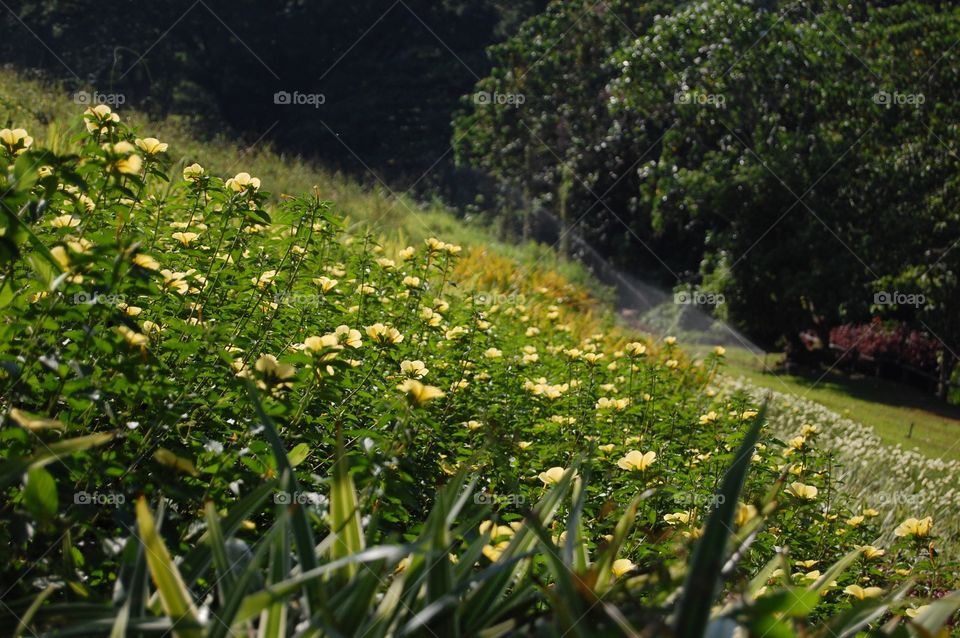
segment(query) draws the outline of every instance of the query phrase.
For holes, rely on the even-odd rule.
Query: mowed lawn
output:
[[[917,448],[929,457],[947,460],[960,459],[960,407],[947,405],[915,388],[872,377],[853,376],[837,370],[806,370],[793,374],[784,374],[776,365],[783,357],[777,353],[755,354],[744,348],[728,347],[727,353],[726,375],[741,376],[758,386],[811,399],[840,414],[871,427],[887,445],[899,444],[905,448]],[[912,435],[908,437],[912,423]]]

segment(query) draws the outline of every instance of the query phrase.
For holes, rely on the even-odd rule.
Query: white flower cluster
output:
[[[770,433],[784,440],[795,437],[806,424],[818,426],[819,430],[815,446],[824,452],[834,451],[836,462],[834,478],[841,484],[844,491],[863,506],[880,510],[883,530],[893,530],[898,522],[909,516],[932,516],[936,522],[935,534],[946,544],[960,547],[960,462],[928,457],[915,449],[905,449],[900,445],[886,445],[870,427],[840,415],[811,400],[750,385],[741,379],[726,378],[722,382],[725,392],[746,391],[759,402],[769,396],[767,427]]]

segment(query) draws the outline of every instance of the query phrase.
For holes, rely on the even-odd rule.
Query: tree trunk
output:
[[[938,356],[939,364],[938,369],[938,379],[936,396],[943,401],[948,401],[949,395],[950,383],[953,369],[956,362],[952,354],[945,349],[941,349]]]

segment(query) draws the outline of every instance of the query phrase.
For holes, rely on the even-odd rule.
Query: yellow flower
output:
[[[632,357],[642,356],[646,353],[647,349],[646,345],[638,342],[629,342],[625,347],[626,353]]]
[[[113,167],[119,174],[136,175],[141,171],[142,165],[142,158],[137,155],[131,155],[119,159],[114,162]]]
[[[804,424],[801,428],[800,433],[804,437],[816,435],[819,431],[819,427],[815,425],[808,424]]]
[[[923,519],[909,518],[904,521],[895,529],[894,533],[897,537],[926,538],[930,533],[933,523],[932,517],[929,516]]]
[[[402,281],[403,285],[409,288],[417,288],[421,286],[421,281],[419,277],[413,276],[405,276]]]
[[[444,250],[446,244],[434,237],[431,237],[425,240],[425,244],[431,252],[438,252]]]
[[[476,430],[482,428],[482,423],[476,420],[469,420],[464,424],[468,429],[472,430]]]
[[[199,182],[205,173],[205,169],[197,162],[183,168],[182,176],[185,181]]]
[[[483,521],[479,527],[479,533],[483,536],[489,535],[489,544],[485,545],[482,551],[484,555],[492,562],[496,562],[508,547],[516,531],[520,529],[520,523],[515,522],[508,525],[497,525],[490,521]]]
[[[526,441],[522,441],[518,443],[518,447],[522,450],[526,450],[534,444],[531,442]]]
[[[127,343],[132,346],[143,348],[150,342],[147,336],[135,331],[126,326],[122,325],[117,327],[117,331],[121,334]]]
[[[271,285],[277,274],[277,270],[270,270],[264,272],[250,280],[257,288],[263,289]]]
[[[487,349],[484,353],[484,357],[490,359],[494,359],[501,358],[503,354],[502,351],[494,347],[492,347]]]
[[[21,128],[13,129],[3,128],[0,132],[0,141],[12,155],[20,155],[32,145],[34,140],[29,135],[26,130]]]
[[[403,360],[400,365],[401,372],[410,377],[418,379],[422,378],[428,374],[429,370],[421,360]]]
[[[676,344],[677,340],[675,336],[668,336],[664,339],[664,343],[668,345],[668,346],[672,346]]]
[[[670,369],[674,369],[678,367],[679,365],[679,361],[675,359],[670,359],[665,362],[665,366]]]
[[[362,335],[358,330],[350,328],[346,325],[341,325],[336,328],[335,333],[339,339],[349,347],[356,349],[360,348],[362,345]]]
[[[609,454],[610,453],[615,449],[615,445],[613,444],[606,444],[604,445],[600,445],[598,446],[598,450],[599,450],[605,454]]]
[[[291,364],[279,362],[275,356],[270,354],[266,354],[259,357],[254,368],[266,378],[274,380],[285,380],[294,377],[296,373],[296,369]]]
[[[617,465],[622,469],[630,471],[646,471],[655,461],[658,454],[654,451],[650,451],[643,453],[637,450],[631,450],[623,457],[617,461]]]
[[[685,524],[689,523],[691,516],[689,512],[676,512],[663,515],[663,520],[669,525],[674,526],[680,524]]]
[[[855,584],[850,584],[844,590],[845,593],[859,600],[863,600],[869,598],[878,597],[884,593],[883,589],[876,587],[868,587],[864,588]]]
[[[719,418],[717,413],[715,411],[711,411],[699,417],[699,425],[706,425],[714,422]]]
[[[546,486],[555,485],[559,483],[567,470],[562,467],[556,466],[550,468],[544,472],[541,472],[538,476],[539,480]],[[575,471],[572,478],[577,478],[578,474]]]
[[[406,393],[414,405],[421,406],[431,400],[444,396],[445,394],[441,389],[434,386],[426,385],[414,379],[407,379],[396,388]]]
[[[855,528],[860,526],[864,521],[864,516],[853,516],[846,521],[847,525]]]
[[[621,411],[625,409],[629,406],[630,400],[629,398],[614,399],[606,397],[601,397],[597,402],[595,407],[598,409],[611,409]]]
[[[192,232],[177,232],[170,235],[184,246],[188,246],[192,243],[199,238],[199,234]]]
[[[81,222],[80,219],[67,214],[61,215],[54,218],[50,221],[51,225],[55,228],[71,228],[79,226]]]
[[[339,348],[339,342],[337,337],[334,333],[321,336],[311,336],[304,340],[304,348],[311,352],[316,353],[326,349],[335,348]]]
[[[871,508],[865,508],[862,513],[864,517],[872,518],[873,517],[879,516],[880,512],[878,510]]]
[[[409,246],[399,251],[398,258],[404,261],[411,259],[415,253],[415,247]]]
[[[186,293],[189,289],[189,284],[185,279],[187,275],[183,272],[173,272],[165,268],[159,272],[164,278],[163,290],[172,291],[182,295]]]
[[[314,283],[320,287],[321,291],[325,294],[329,292],[339,283],[338,280],[332,279],[325,276],[312,279]]]
[[[613,573],[616,578],[619,578],[624,575],[635,569],[636,565],[628,559],[618,559],[613,562],[611,568]]]
[[[802,436],[798,436],[793,438],[788,441],[788,448],[791,450],[798,450],[803,449],[806,443],[806,438]]]
[[[88,131],[92,133],[98,131],[102,133],[108,132],[108,126],[120,121],[119,115],[111,111],[110,107],[104,104],[101,104],[94,107],[87,108],[84,114],[85,125]]]
[[[462,326],[456,326],[450,329],[445,332],[445,339],[449,340],[453,340],[457,339],[461,337],[467,333],[467,329]]]
[[[142,158],[138,155],[134,154],[135,149],[134,145],[126,141],[122,141],[115,144],[103,143],[102,148],[111,156],[109,169],[119,174],[136,175],[141,171],[142,165]]]
[[[374,343],[381,345],[394,345],[403,341],[404,337],[396,328],[388,327],[379,322],[365,328],[366,333]]]
[[[785,490],[798,499],[811,501],[816,499],[819,490],[814,486],[804,484],[800,482],[794,482]]]
[[[725,355],[726,353],[726,349],[722,346],[718,345],[713,349],[713,353],[717,356],[721,357]]]
[[[134,264],[148,270],[157,270],[160,268],[160,264],[151,256],[147,254],[141,253],[135,256],[132,261]]]
[[[751,504],[738,503],[735,521],[736,525],[741,526],[748,522],[758,515],[756,507]]]
[[[136,146],[149,155],[153,155],[166,152],[169,144],[160,142],[158,139],[151,137],[142,139],[138,138],[135,141]]]
[[[857,547],[867,559],[870,560],[881,557],[885,554],[885,550],[880,548],[875,547],[871,545],[865,545]]]
[[[925,612],[929,607],[929,605],[923,605],[916,608],[907,608],[904,613],[910,618],[915,618],[925,613]]]
[[[226,188],[238,193],[249,190],[258,191],[261,185],[260,178],[252,177],[249,173],[241,172],[234,177],[227,180],[225,184]]]

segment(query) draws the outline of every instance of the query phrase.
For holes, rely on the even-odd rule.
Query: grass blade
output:
[[[154,518],[147,505],[145,498],[141,497],[136,504],[136,514],[139,532],[146,552],[147,565],[158,591],[164,613],[171,619],[175,627],[183,623],[191,627],[174,629],[174,635],[180,638],[201,638],[203,633],[199,626],[198,613],[185,584],[163,541],[159,535]]]
[[[707,626],[712,606],[720,585],[721,571],[733,525],[737,504],[765,417],[766,404],[756,417],[738,449],[733,463],[727,471],[721,486],[720,493],[723,498],[707,521],[705,532],[695,549],[691,565],[686,577],[675,623],[675,633],[679,636],[702,636]]]

